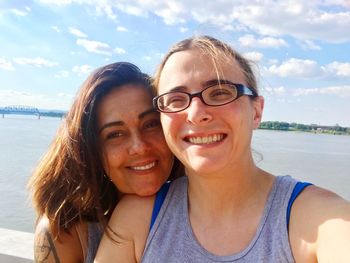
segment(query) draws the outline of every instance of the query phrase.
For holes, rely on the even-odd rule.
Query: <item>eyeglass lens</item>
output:
[[[217,106],[229,103],[237,98],[237,86],[230,84],[219,84],[207,88],[197,93],[191,94],[184,92],[172,92],[164,94],[158,97],[158,101],[157,105],[162,111],[171,112],[180,111],[188,107],[191,102],[193,97],[199,97],[204,104],[211,106]]]

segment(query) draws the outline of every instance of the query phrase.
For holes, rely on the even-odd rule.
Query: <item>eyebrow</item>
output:
[[[201,84],[202,88],[204,88],[212,86],[219,84],[234,84],[233,82],[225,79],[213,79],[206,81]],[[184,91],[188,88],[186,87],[188,86],[182,85],[171,88],[168,92],[167,90],[167,93],[170,92]]]
[[[114,122],[109,122],[105,124],[99,129],[98,134],[99,134],[105,129],[112,126],[123,126],[125,123],[122,121],[112,121]],[[151,114],[158,113],[155,109],[152,108],[147,110],[143,112],[142,112],[138,115],[138,119],[140,120]]]
[[[202,85],[203,87],[207,87],[220,84],[234,84],[233,82],[225,79],[211,79],[213,80],[209,80],[203,83]]]

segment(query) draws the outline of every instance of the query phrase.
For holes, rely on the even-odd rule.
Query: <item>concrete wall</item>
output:
[[[30,233],[1,228],[0,229],[0,263],[33,263],[33,244],[34,234]]]

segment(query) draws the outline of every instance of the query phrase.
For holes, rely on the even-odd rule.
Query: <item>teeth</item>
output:
[[[136,170],[145,170],[150,169],[155,166],[156,162],[152,162],[152,163],[142,166],[136,166],[130,167],[131,169]]]
[[[224,135],[222,134],[216,134],[214,135],[202,137],[191,137],[187,140],[190,142],[194,144],[209,144],[215,142],[221,141],[223,139]]]

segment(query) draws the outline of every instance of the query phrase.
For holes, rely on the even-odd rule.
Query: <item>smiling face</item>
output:
[[[176,113],[161,113],[161,120],[166,139],[169,146],[174,153],[186,167],[189,173],[194,172],[204,174],[216,173],[220,171],[229,171],[238,165],[245,165],[251,157],[250,143],[253,129],[259,126],[263,105],[262,96],[252,100],[247,96],[243,96],[233,102],[225,105],[215,107],[204,105],[200,98],[193,98],[189,108]],[[217,73],[210,58],[197,49],[190,49],[172,54],[166,62],[160,76],[158,87],[158,94],[174,91],[184,91],[192,94],[201,91],[214,81],[218,81]],[[232,58],[231,62],[219,63],[220,79],[228,81],[247,85],[242,70]]]
[[[102,149],[104,170],[121,193],[134,193],[141,196],[151,195],[157,192],[161,186],[169,176],[173,162],[173,156],[166,144],[163,134],[159,119],[159,114],[152,109],[151,96],[143,87],[132,84],[128,84],[113,90],[100,101],[97,111],[99,138]]]

